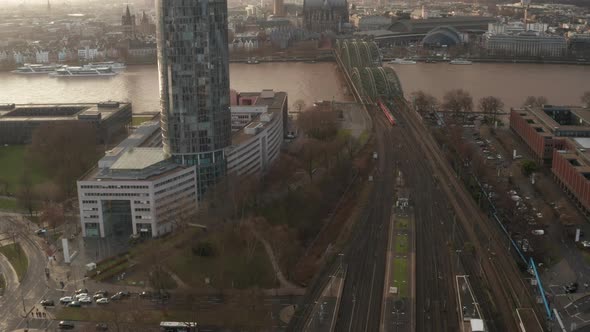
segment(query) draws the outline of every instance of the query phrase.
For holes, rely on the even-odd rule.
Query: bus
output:
[[[160,331],[163,332],[198,332],[197,322],[177,322],[167,321],[163,321],[161,322],[160,323]]]

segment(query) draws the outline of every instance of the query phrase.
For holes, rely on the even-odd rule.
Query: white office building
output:
[[[139,235],[146,237],[155,237],[171,231],[181,223],[185,222],[185,218],[197,209],[196,190],[196,167],[175,164],[168,159],[161,147],[151,147],[161,145],[160,127],[158,122],[151,122],[140,127],[117,147],[106,154],[99,162],[98,167],[93,169],[77,182],[81,226],[85,237],[102,237]]]
[[[489,56],[512,56],[535,57],[556,57],[565,56],[567,49],[567,42],[565,38],[561,36],[546,35],[541,33],[528,32],[513,35],[495,34],[487,34],[484,39],[484,45]]]

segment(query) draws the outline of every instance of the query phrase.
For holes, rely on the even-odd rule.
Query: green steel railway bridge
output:
[[[372,41],[361,40],[357,39],[350,39],[346,40],[338,40],[334,51],[336,60],[343,70],[345,76],[349,86],[356,100],[361,103],[368,106],[377,106],[383,111],[391,123],[394,124],[394,120],[390,109],[397,109],[397,107],[407,106],[401,83],[396,73],[392,67],[382,67],[382,57],[376,43]]]

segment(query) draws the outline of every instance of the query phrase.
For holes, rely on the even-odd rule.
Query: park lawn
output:
[[[191,287],[208,287],[204,279],[209,278],[210,286],[217,288],[234,288],[243,289],[252,287],[267,288],[274,288],[276,285],[274,271],[262,244],[258,242],[251,257],[247,257],[247,248],[240,241],[236,241],[223,234],[217,234],[207,237],[207,240],[213,243],[217,254],[213,257],[201,257],[192,253],[191,244],[180,249],[176,254],[168,256],[166,263],[170,270]]]
[[[22,281],[27,271],[28,267],[28,259],[19,243],[14,243],[16,244],[11,244],[0,247],[0,254],[3,254],[9,261],[15,270],[19,281]]]
[[[398,292],[399,296],[403,297],[407,297],[407,287],[408,289],[407,280],[407,273],[408,275],[407,266],[407,258],[394,258],[392,268],[393,268],[393,272],[394,286],[398,288]]]
[[[152,120],[155,117],[151,116],[152,117],[146,116],[136,116],[132,117],[132,126],[138,126],[145,122]]]
[[[409,221],[409,219],[405,217],[396,217],[395,220],[396,221],[395,226],[398,229],[407,229]]]
[[[407,254],[408,248],[408,238],[407,234],[397,234],[395,237],[395,248],[396,254],[400,254],[402,255]]]
[[[0,210],[9,211],[18,211],[17,203],[15,199],[5,198],[0,198]]]
[[[26,163],[25,159],[26,147],[25,145],[14,145],[12,146],[0,146],[0,165],[2,165],[2,172],[0,172],[0,181],[7,182],[7,192],[14,194],[18,191],[19,181]],[[26,165],[31,167],[31,180],[33,184],[41,183],[48,179],[41,168],[35,165]]]

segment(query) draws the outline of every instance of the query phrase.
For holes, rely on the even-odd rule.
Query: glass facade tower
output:
[[[231,144],[231,123],[229,89],[229,60],[226,0],[157,0],[157,33],[161,112],[161,122],[164,150],[179,164],[197,166],[199,195],[201,199],[207,188],[216,183],[217,179],[225,174],[226,167],[224,149]]]

